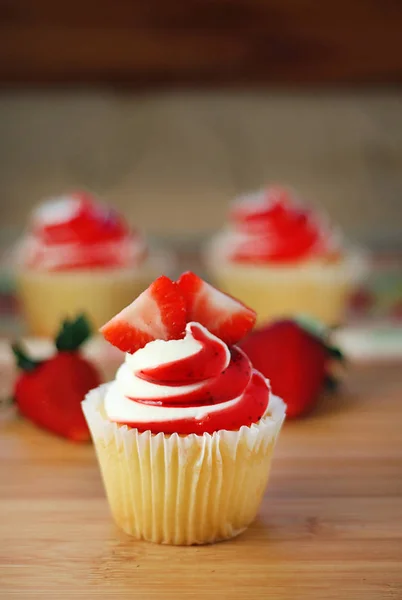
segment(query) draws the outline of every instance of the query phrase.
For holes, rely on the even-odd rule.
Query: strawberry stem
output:
[[[27,355],[19,343],[12,344],[12,349],[17,362],[17,366],[21,369],[25,371],[32,371],[39,365],[41,361],[39,361],[32,359]]]
[[[327,349],[328,351],[330,356],[334,359],[342,362],[345,360],[345,356],[344,355],[339,348],[333,346],[329,346],[328,344]]]
[[[14,397],[11,396],[0,398],[0,412],[1,410],[13,405],[15,402],[15,401]]]
[[[326,374],[324,382],[324,386],[328,391],[332,392],[336,391],[339,386],[339,381],[333,376],[329,374]]]
[[[57,336],[55,342],[56,347],[59,352],[66,351],[75,351],[88,339],[91,334],[91,328],[89,322],[83,314],[74,319],[65,319]]]
[[[312,336],[319,340],[325,347],[330,357],[335,360],[343,362],[345,358],[343,354],[339,348],[332,346],[329,342],[331,331],[332,330],[312,317],[307,317],[304,315],[298,315],[295,319],[299,326]]]
[[[299,326],[312,336],[318,339],[323,342],[327,338],[328,334],[328,328],[321,322],[314,318],[304,314],[301,314],[294,317],[294,319]]]

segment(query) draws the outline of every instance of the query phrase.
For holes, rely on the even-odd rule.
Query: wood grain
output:
[[[360,600],[402,599],[402,447],[401,434],[402,408],[402,378],[400,365],[354,366],[342,397],[325,399],[318,411],[308,419],[286,424],[277,449],[271,482],[258,519],[247,532],[234,541],[207,547],[173,548],[135,542],[117,530],[110,519],[92,447],[73,445],[43,433],[10,413],[2,416],[0,438],[0,597],[5,598],[85,598],[92,599],[129,598],[219,598],[223,599],[270,598],[277,600]]]
[[[139,2],[96,0],[61,2],[49,0],[1,0],[0,6],[0,80],[4,83],[58,83],[62,82],[125,83],[134,86],[169,84],[249,84],[279,83],[400,82],[402,78],[401,26],[402,20],[402,4],[396,0],[377,2],[370,0],[317,2],[313,0],[219,0],[212,1],[190,0],[186,2],[154,0]]]

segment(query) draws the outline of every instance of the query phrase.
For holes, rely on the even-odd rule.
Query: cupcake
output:
[[[84,312],[97,329],[114,314],[123,308],[142,289],[152,281],[161,266],[154,255],[150,255],[144,237],[137,231],[129,227],[123,218],[115,211],[98,202],[91,194],[83,192],[76,192],[45,202],[33,211],[27,232],[17,247],[17,289],[20,302],[30,333],[40,336],[52,336],[56,333],[61,319]]]
[[[182,545],[211,543],[237,536],[255,519],[267,482],[275,443],[285,416],[284,402],[271,393],[269,383],[251,364],[246,355],[235,345],[253,326],[255,315],[253,311],[209,285],[189,271],[175,282],[162,275],[129,306],[103,327],[101,331],[107,340],[126,352],[126,359],[117,372],[115,380],[90,392],[83,402],[83,410],[91,432],[112,514],[118,526],[135,538],[160,543]]]
[[[302,314],[309,315],[328,325],[338,325],[342,320],[352,286],[362,273],[363,261],[361,253],[345,244],[338,230],[334,229],[325,218],[300,202],[291,191],[280,187],[271,187],[262,191],[241,197],[234,202],[229,213],[229,224],[212,239],[207,248],[206,259],[209,271],[219,287],[247,304],[257,312],[259,322]]]

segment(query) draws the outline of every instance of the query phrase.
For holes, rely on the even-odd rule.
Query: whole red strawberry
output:
[[[273,393],[283,398],[287,406],[287,418],[293,418],[302,416],[310,411],[315,405],[326,383],[334,383],[329,373],[329,365],[334,359],[341,359],[342,355],[337,349],[330,346],[326,343],[325,337],[317,331],[313,331],[295,320],[288,320],[276,321],[253,332],[239,344],[249,357],[255,368],[270,380]]]
[[[23,371],[18,377],[15,387],[15,401],[21,413],[37,425],[54,433],[75,441],[87,441],[91,437],[81,408],[81,402],[88,391],[101,383],[101,378],[96,368],[81,355],[78,350],[80,346],[90,335],[90,328],[85,318],[81,316],[74,321],[66,320],[63,324],[60,332],[55,341],[57,352],[53,357],[42,361],[36,361],[29,358],[18,343],[13,345],[13,349],[18,365]]]

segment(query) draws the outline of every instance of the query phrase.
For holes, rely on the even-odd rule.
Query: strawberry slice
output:
[[[141,294],[130,304],[103,326],[100,331],[107,341],[124,352],[133,353],[155,339],[167,340],[180,338],[184,335],[186,323],[186,308],[184,299],[178,285],[165,276],[161,276],[157,279]]]
[[[190,271],[182,274],[177,283],[186,301],[187,309],[187,320],[201,323],[212,333],[229,345],[236,343],[241,339],[251,330],[255,323],[256,315],[254,311],[230,296],[218,290]]]

